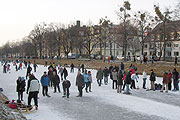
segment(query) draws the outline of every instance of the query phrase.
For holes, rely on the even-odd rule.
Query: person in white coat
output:
[[[27,89],[27,95],[29,91],[28,100],[28,107],[31,107],[31,99],[34,98],[34,102],[36,107],[36,111],[38,108],[38,95],[40,87],[39,81],[37,80],[33,74],[29,75],[29,77]]]

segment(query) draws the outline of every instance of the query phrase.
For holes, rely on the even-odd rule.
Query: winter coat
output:
[[[108,77],[109,75],[109,71],[106,67],[103,71],[104,77]]]
[[[77,75],[76,80],[76,85],[79,86],[84,87],[84,83],[85,85],[84,80],[84,79],[83,75],[79,74],[81,75]]]
[[[48,72],[48,76],[51,81],[53,76],[53,71],[49,70]]]
[[[68,77],[66,76],[68,76],[68,72],[65,68],[63,71],[64,76]]]
[[[131,77],[131,79],[135,81],[135,79],[138,83],[138,76],[136,74],[132,74]]]
[[[125,64],[121,63],[121,70],[124,70],[124,65]]]
[[[168,83],[169,81],[169,83],[173,81],[171,80],[172,76],[172,73],[168,73],[169,79]]]
[[[63,86],[63,88],[70,88],[71,84],[69,80],[64,80],[62,84]]]
[[[43,75],[41,78],[41,82],[42,86],[48,86],[49,84],[50,79],[49,78],[47,75]]]
[[[96,75],[97,80],[102,80],[103,78],[103,71],[100,69],[99,69]]]
[[[60,73],[61,75],[63,73],[63,69],[64,68],[60,67],[58,74]]]
[[[118,73],[116,71],[112,71],[112,77],[113,79],[111,80],[116,80],[117,82],[117,77]]]
[[[54,85],[58,85],[60,83],[60,79],[58,75],[56,74],[57,75],[53,75],[52,80],[53,78],[53,83]]]
[[[83,74],[84,80],[84,82],[87,83],[88,81],[88,74],[83,73],[85,74]]]
[[[125,79],[125,83],[127,84],[131,84],[131,80],[132,82],[131,78],[131,74],[132,73],[128,72]]]
[[[178,80],[179,78],[179,73],[176,71],[174,71],[173,74],[173,78],[174,80]]]
[[[27,74],[31,72],[32,71],[32,67],[31,69],[30,64],[27,69]]]
[[[118,82],[117,80],[117,85],[123,85],[123,76],[122,72],[119,72],[117,78]]]
[[[156,77],[154,72],[151,72],[150,77],[150,81],[156,81]]]
[[[92,83],[92,75],[90,74],[88,74],[88,82]]]
[[[74,64],[71,64],[71,68],[74,68]]]
[[[17,82],[17,90],[15,91],[20,92],[24,92],[25,91],[25,87],[26,85],[25,80],[18,79]]]
[[[168,73],[164,73],[163,76],[163,84],[168,84],[169,78]]]
[[[147,78],[147,73],[145,72],[143,72],[143,78]]]
[[[39,92],[40,86],[39,81],[33,76],[34,77],[30,77],[30,79],[28,80],[27,93],[28,91],[31,92]]]

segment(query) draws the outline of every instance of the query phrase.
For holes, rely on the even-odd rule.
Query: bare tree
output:
[[[128,37],[128,33],[129,33],[127,25],[129,22],[130,14],[127,12],[131,10],[131,6],[130,8],[131,4],[127,1],[124,1],[124,3],[122,7],[120,7],[120,12],[118,14],[119,17],[121,22],[121,29],[122,27],[121,33],[122,37],[120,38],[124,38],[123,39],[121,43],[124,45],[122,45],[123,47],[123,55],[126,61],[127,46]]]

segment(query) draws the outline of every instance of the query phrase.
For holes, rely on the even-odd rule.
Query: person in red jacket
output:
[[[171,90],[172,76],[172,74],[170,70],[169,70],[168,74],[169,78],[168,83],[168,90]]]

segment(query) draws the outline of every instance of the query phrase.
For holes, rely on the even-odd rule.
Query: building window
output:
[[[179,52],[174,52],[174,56],[179,56]]]
[[[120,45],[116,44],[116,48],[119,48],[119,46]]]
[[[167,47],[171,47],[171,43],[169,43],[168,42]]]
[[[119,51],[116,51],[116,55],[118,56],[119,55]]]
[[[144,55],[147,56],[147,52],[144,52]]]
[[[130,56],[130,52],[128,52],[128,56]]]
[[[174,44],[174,47],[178,47],[180,45],[178,44]]]
[[[162,55],[161,54],[161,52],[158,52],[158,56]]]
[[[146,44],[145,43],[144,48],[147,48],[149,46]]]
[[[167,52],[167,54],[170,58],[171,56],[171,52]]]

